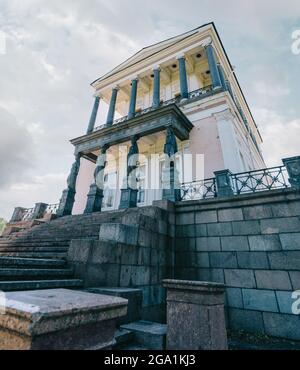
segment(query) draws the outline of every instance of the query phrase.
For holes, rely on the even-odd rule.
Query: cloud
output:
[[[299,152],[300,122],[300,118],[291,120],[287,120],[284,116],[263,108],[261,108],[254,111],[254,113],[261,125],[261,131],[263,138],[264,136],[263,152],[268,166],[275,166],[282,165],[281,159],[289,157],[298,156]]]
[[[31,168],[35,160],[33,152],[33,140],[28,130],[17,123],[15,118],[2,108],[0,106],[0,126],[1,130],[0,141],[0,189],[5,189],[12,184],[26,179],[29,167]]]
[[[4,191],[0,191],[0,215],[6,219],[10,219],[14,207],[19,206],[27,208],[33,207],[35,203],[42,202],[50,204],[55,204],[59,202],[59,198],[63,190],[66,186],[67,173],[52,173],[42,176],[34,176],[34,175],[26,180],[21,180],[13,184]]]
[[[291,92],[289,88],[276,84],[274,83],[276,82],[270,83],[270,84],[265,81],[258,81],[254,83],[254,89],[256,93],[266,98],[278,98],[289,95]]]

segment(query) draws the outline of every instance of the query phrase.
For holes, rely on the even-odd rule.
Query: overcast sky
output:
[[[255,118],[264,139],[263,151],[268,165],[280,165],[282,157],[299,155],[300,119],[299,91],[300,85],[300,56],[292,53],[292,32],[300,28],[300,9],[299,0],[253,0],[249,1],[217,0],[63,0],[0,0],[0,29],[6,36],[6,54],[0,53],[0,217],[10,218],[14,206],[32,207],[35,202],[57,203],[64,188],[73,159],[73,148],[68,140],[85,133],[93,102],[91,82],[143,47],[194,28],[211,21],[215,23]],[[108,107],[100,104],[99,125],[103,121]]]

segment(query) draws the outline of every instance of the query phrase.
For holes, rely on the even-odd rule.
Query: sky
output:
[[[15,206],[31,207],[37,202],[58,203],[73,161],[73,148],[69,140],[85,133],[93,103],[93,91],[89,84],[143,47],[192,29],[209,22],[214,21],[264,140],[263,151],[268,166],[281,165],[281,158],[299,155],[300,117],[299,91],[300,87],[300,54],[292,53],[292,33],[300,29],[300,0],[253,0],[249,1],[227,0],[87,0],[0,0],[0,216],[9,219]],[[102,102],[100,106],[97,124],[102,124],[108,109]]]

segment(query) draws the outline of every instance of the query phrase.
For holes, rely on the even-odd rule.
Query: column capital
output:
[[[202,43],[202,46],[205,48],[210,45],[212,45],[212,41],[211,37],[206,38]]]
[[[154,72],[155,71],[161,71],[161,66],[160,65],[156,65],[152,67],[152,71]]]
[[[176,55],[176,59],[179,60],[180,59],[184,59],[185,61],[186,57],[184,53],[179,53],[181,54]]]
[[[105,144],[100,150],[100,151],[102,155],[106,154],[107,150],[111,147],[107,144]]]
[[[131,138],[131,144],[135,144],[140,138],[140,137],[137,133],[135,136],[134,134]]]
[[[94,94],[93,97],[98,100],[102,99],[102,94],[99,92],[98,92]]]
[[[120,90],[120,86],[118,84],[116,85],[111,89],[114,90],[119,91]]]

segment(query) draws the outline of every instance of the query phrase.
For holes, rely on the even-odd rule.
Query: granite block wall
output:
[[[75,276],[84,280],[85,288],[112,287],[137,288],[142,290],[143,298],[142,319],[165,323],[165,291],[162,286],[162,280],[170,276],[170,265],[172,250],[172,244],[169,240],[169,212],[155,207],[148,207],[142,209],[138,209],[134,212],[127,213],[119,223],[104,223],[99,226],[99,240],[82,239],[72,241],[68,254],[68,260],[75,270]]]
[[[227,288],[226,298],[228,326],[233,329],[264,333],[271,336],[300,340],[300,316],[292,314],[292,293],[300,288],[300,196],[299,192],[288,190],[281,190],[240,196],[233,198],[202,201],[182,202],[176,204],[175,278],[179,279],[212,281],[226,284]]]

